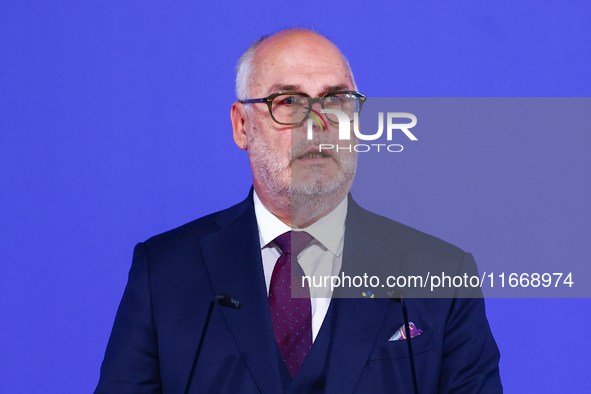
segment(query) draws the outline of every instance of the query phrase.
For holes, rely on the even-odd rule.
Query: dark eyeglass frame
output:
[[[266,103],[273,121],[281,125],[290,125],[294,126],[303,124],[309,117],[309,115],[305,116],[302,121],[295,123],[287,123],[278,121],[274,116],[272,109],[272,103],[275,98],[282,95],[293,95],[308,98],[308,108],[312,108],[314,103],[319,103],[322,109],[325,109],[325,99],[340,94],[350,94],[355,96],[359,101],[359,111],[360,113],[363,105],[367,98],[366,96],[356,91],[339,91],[329,92],[320,97],[312,97],[305,93],[299,92],[287,92],[282,92],[274,93],[266,97],[242,100],[238,100],[238,102],[243,104]],[[333,123],[339,123],[336,122],[329,119]]]

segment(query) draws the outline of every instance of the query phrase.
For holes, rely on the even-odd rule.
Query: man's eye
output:
[[[280,105],[293,105],[298,103],[297,97],[295,96],[289,96],[285,97],[279,97],[277,104]]]
[[[326,101],[330,102],[331,103],[337,103],[341,101],[341,97],[339,96],[327,96]]]

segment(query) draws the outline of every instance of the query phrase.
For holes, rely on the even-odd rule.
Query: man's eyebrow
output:
[[[295,85],[279,84],[274,84],[269,90],[270,93],[277,92],[294,91],[298,91],[299,86]]]
[[[345,84],[341,84],[334,86],[330,86],[325,89],[326,93],[330,93],[340,91],[345,91],[349,90],[348,86]]]

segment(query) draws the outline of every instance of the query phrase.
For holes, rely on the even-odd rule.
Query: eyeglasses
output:
[[[270,115],[275,122],[282,125],[300,125],[306,121],[310,115],[314,103],[319,103],[322,109],[332,109],[339,110],[349,115],[349,119],[352,121],[355,112],[360,112],[364,102],[366,101],[367,97],[355,91],[339,91],[327,93],[321,97],[315,98],[300,92],[280,92],[272,94],[264,98],[241,100],[237,101],[244,104],[261,103],[266,103],[269,109]],[[338,117],[334,114],[324,114],[329,121],[338,125]]]

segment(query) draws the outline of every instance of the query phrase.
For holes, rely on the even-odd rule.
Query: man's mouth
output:
[[[302,160],[311,159],[325,158],[330,157],[330,156],[321,152],[310,152],[298,157],[298,159]]]

